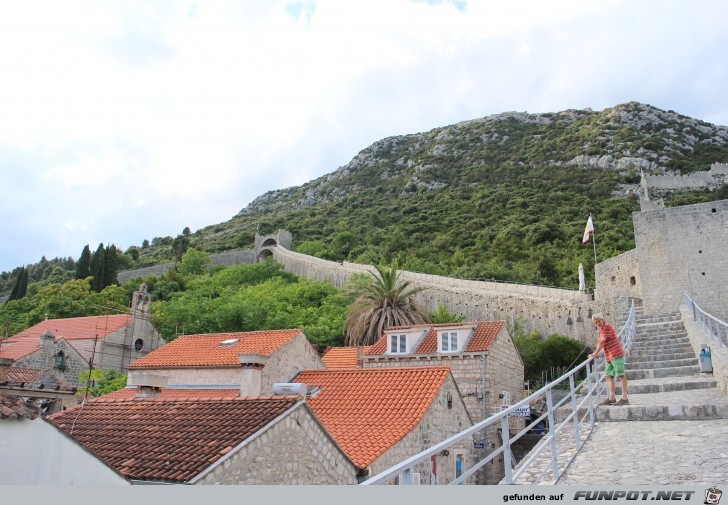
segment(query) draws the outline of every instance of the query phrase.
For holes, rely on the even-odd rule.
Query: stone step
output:
[[[687,334],[687,331],[681,323],[680,327],[673,328],[671,327],[651,327],[645,328],[637,327],[635,332],[638,337],[643,336],[661,335],[665,334],[674,335],[678,335]]]
[[[717,380],[713,378],[712,374],[701,374],[696,376],[673,377],[669,377],[628,381],[628,391],[629,395],[636,395],[648,393],[655,393],[677,391],[689,391],[699,389],[704,389],[717,388]],[[615,389],[616,395],[621,396],[621,384],[618,379],[615,383]]]
[[[692,350],[684,352],[672,352],[656,351],[651,354],[645,354],[639,355],[635,353],[631,353],[627,361],[628,364],[643,362],[649,362],[669,360],[688,359],[697,357]]]
[[[628,380],[648,379],[655,378],[666,377],[685,376],[694,375],[700,372],[700,367],[696,365],[694,366],[687,366],[651,369],[645,370],[630,370],[628,366],[626,372]]]
[[[693,366],[699,365],[699,359],[693,356],[692,358],[680,359],[673,359],[657,361],[642,360],[638,361],[634,360],[629,360],[626,365],[629,370],[644,370],[662,368]]]
[[[681,315],[639,315],[635,314],[635,321],[637,325],[654,324],[660,324],[681,322]]]
[[[635,340],[646,340],[660,337],[663,338],[670,338],[687,337],[687,331],[683,329],[681,330],[665,330],[643,331],[637,331],[635,335]]]
[[[659,347],[663,346],[680,344],[685,345],[689,345],[691,340],[686,336],[684,337],[653,337],[646,339],[637,339],[633,342],[632,346],[652,346]]]
[[[630,394],[629,398],[630,404],[626,406],[599,406],[597,410],[597,420],[602,421],[640,421],[673,420],[722,419],[728,419],[728,397],[716,388],[701,388],[703,389],[681,390],[652,393]]]
[[[682,342],[684,343],[679,342],[677,343],[667,343],[658,345],[654,345],[649,343],[634,343],[631,348],[633,352],[637,352],[643,350],[648,350],[652,351],[659,350],[663,351],[682,352],[686,352],[687,347],[692,351],[692,346],[688,343]]]

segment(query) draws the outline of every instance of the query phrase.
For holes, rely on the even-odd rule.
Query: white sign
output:
[[[524,407],[520,407],[509,413],[509,417],[530,417],[530,407],[525,405]],[[501,405],[501,411],[505,410],[511,407],[511,405]]]

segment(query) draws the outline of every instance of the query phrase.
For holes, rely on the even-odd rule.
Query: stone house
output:
[[[189,335],[179,337],[131,364],[129,368],[128,387],[139,385],[139,378],[150,373],[167,378],[166,387],[182,389],[196,388],[219,389],[236,389],[244,396],[249,395],[270,394],[275,383],[285,383],[302,369],[324,369],[323,364],[318,354],[300,329],[287,329],[244,332]],[[252,373],[257,369],[261,373]]]
[[[427,324],[388,328],[384,333],[360,358],[362,368],[367,369],[377,368],[446,366],[450,368],[467,410],[474,424],[500,411],[503,405],[513,405],[524,398],[524,366],[512,338],[503,321],[480,321],[442,324]],[[480,459],[491,450],[503,444],[499,427],[493,426],[476,438],[477,449],[473,448],[474,456]],[[493,483],[502,479],[502,456],[488,465],[485,476],[481,475],[481,483]],[[514,417],[510,419],[511,431],[518,431],[525,426],[525,418]]]
[[[13,361],[7,358],[0,358],[0,394],[20,397],[31,403],[45,415],[77,404],[81,399],[76,393],[76,387],[67,383],[61,378],[47,371],[17,367],[12,367]]]
[[[96,483],[157,484],[356,484],[356,469],[323,428],[301,396],[292,396],[229,398],[164,398],[158,395],[159,387],[139,388],[135,397],[124,399],[101,397],[52,415],[40,422],[52,430],[47,439],[50,444],[72,444],[57,451],[18,452],[31,467],[42,464],[63,470],[59,475],[49,474],[42,480],[34,478],[34,483],[45,484],[88,483],[87,474],[102,475]],[[0,482],[14,484],[25,477],[14,474],[0,477]],[[79,451],[91,459],[82,467],[75,467]]]
[[[130,363],[140,358],[161,345],[162,339],[149,320],[149,315],[151,300],[144,284],[133,295],[130,313],[124,314],[56,319],[48,319],[0,342],[0,358],[12,359],[14,367],[40,370],[53,373],[69,384],[77,385],[81,373],[92,368],[96,369],[126,371]]]
[[[419,452],[472,426],[472,422],[448,367],[401,368],[301,371],[292,382],[305,384],[310,393],[306,400],[311,409],[346,455],[357,466],[359,481],[364,480]],[[434,456],[430,460],[415,467],[415,481],[424,484],[449,482],[471,465],[472,439],[468,438],[445,454]]]

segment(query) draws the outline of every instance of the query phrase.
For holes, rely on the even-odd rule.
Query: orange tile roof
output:
[[[449,367],[404,367],[369,369],[309,371],[301,371],[292,381],[322,388],[318,394],[306,400],[312,410],[347,456],[360,468],[365,468],[416,427],[427,411],[449,374]]]
[[[323,355],[322,360],[327,369],[350,369],[357,368],[357,349],[361,349],[362,354],[366,353],[371,346],[364,346],[362,347],[333,347]]]
[[[185,367],[204,366],[239,366],[238,354],[258,354],[269,356],[302,331],[298,329],[287,329],[285,330],[267,330],[248,332],[207,334],[181,336],[155,350],[131,364],[131,368]],[[240,340],[235,344],[221,347],[220,342],[234,339]]]
[[[217,398],[234,398],[239,396],[240,392],[240,388],[228,389],[203,389],[191,388],[187,389],[167,388],[162,388],[160,394],[159,398],[163,400],[195,400]],[[106,400],[135,399],[137,390],[137,387],[127,387],[104,395],[98,398]]]
[[[259,430],[296,404],[301,398],[280,397],[192,400],[105,400],[100,398],[49,416],[48,421],[125,478],[132,480],[176,482],[181,483],[189,481]]]
[[[424,330],[430,327],[430,330],[415,349],[412,350],[411,354],[433,354],[437,352],[437,333],[435,329],[445,327],[459,327],[463,326],[476,325],[475,331],[465,347],[464,352],[478,352],[488,350],[491,345],[504,325],[504,321],[482,321],[480,322],[471,322],[415,325],[399,327],[387,328],[387,330],[393,330],[400,329],[404,330],[415,329],[420,329]],[[370,348],[366,355],[382,355],[386,353],[387,349],[387,340],[386,335],[382,335]]]
[[[108,315],[45,320],[23,331],[4,340],[0,344],[0,357],[10,358],[14,360],[18,360],[39,349],[40,335],[49,330],[56,336],[56,341],[61,338],[67,341],[98,338],[102,339],[130,323],[132,319],[129,314],[120,314],[118,315]]]

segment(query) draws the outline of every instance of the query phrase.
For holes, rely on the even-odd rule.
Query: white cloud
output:
[[[722,88],[728,69],[720,55],[727,36],[722,24],[728,9],[724,2],[702,2],[700,10],[678,1],[491,1],[321,0],[246,2],[211,0],[190,2],[92,1],[19,1],[4,5],[0,23],[0,212],[14,218],[1,220],[0,270],[54,256],[78,256],[83,245],[111,241],[124,248],[155,236],[176,235],[187,225],[194,229],[229,219],[256,196],[273,189],[302,183],[338,168],[371,143],[388,135],[406,134],[507,110],[550,111],[589,106],[597,110],[633,99],[722,124],[728,123],[728,109]]]

